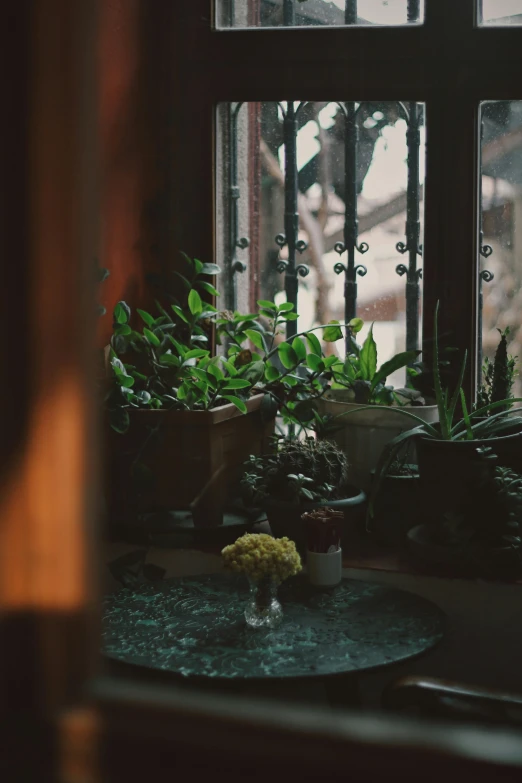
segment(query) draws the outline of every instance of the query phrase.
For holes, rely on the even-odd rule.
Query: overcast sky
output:
[[[358,0],[358,14],[370,22],[381,24],[400,24],[405,22],[407,17],[407,0]],[[522,0],[483,0],[483,12],[485,21],[506,16],[522,13]],[[333,4],[342,9],[345,9],[345,0],[330,0]]]

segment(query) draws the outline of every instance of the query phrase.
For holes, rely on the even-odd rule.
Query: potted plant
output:
[[[519,457],[522,446],[522,418],[509,412],[508,406],[516,402],[522,402],[521,398],[498,400],[469,412],[462,384],[467,361],[467,352],[461,365],[459,380],[453,394],[442,388],[438,344],[438,303],[435,311],[433,372],[439,423],[433,424],[422,421],[412,412],[399,409],[400,414],[416,422],[417,426],[395,437],[384,449],[380,459],[370,497],[369,518],[374,514],[375,502],[384,478],[400,450],[409,442],[414,441],[417,449],[423,509],[424,515],[436,525],[453,509],[460,507],[465,500],[475,468],[473,464],[477,448],[490,446],[498,456],[501,464],[510,468]],[[457,405],[460,401],[462,415],[457,417]]]
[[[378,543],[387,546],[403,543],[407,532],[418,523],[419,508],[421,507],[421,499],[418,467],[407,452],[397,456],[382,479],[379,491],[374,503],[372,526],[372,531]],[[372,481],[375,481],[375,471],[372,471]]]
[[[329,588],[339,584],[342,578],[342,561],[341,534],[344,518],[344,512],[330,507],[321,507],[303,513],[301,518],[306,527],[307,547],[307,572],[309,581],[313,586]]]
[[[362,346],[357,345],[355,335],[363,328],[363,321],[357,317],[349,323],[351,349],[344,361],[337,360],[331,368],[331,385],[318,405],[322,420],[317,430],[321,437],[335,441],[351,458],[350,480],[367,491],[371,485],[371,473],[376,467],[384,447],[389,441],[409,427],[408,420],[398,413],[401,408],[413,409],[417,417],[428,422],[437,422],[438,412],[436,405],[427,405],[419,392],[411,387],[397,389],[387,383],[387,377],[405,367],[410,380],[418,375],[419,371],[413,366],[421,351],[407,351],[396,354],[393,358],[379,366],[377,346],[373,334],[373,323]],[[355,411],[359,411],[356,416],[349,415]]]
[[[447,564],[489,576],[501,573],[505,576],[512,576],[520,573],[522,564],[522,542],[520,526],[522,519],[522,476],[508,468],[498,465],[498,456],[489,448],[477,448],[474,457],[470,460],[469,485],[460,505],[455,505],[447,511],[437,525],[424,523],[411,529],[408,534],[409,547],[416,556],[431,562]]]
[[[157,315],[138,309],[141,329],[132,325],[132,314],[126,302],[119,302],[114,309],[114,327],[108,356],[111,385],[106,398],[107,415],[113,435],[109,438],[108,459],[108,477],[111,518],[125,518],[131,513],[186,508],[206,489],[206,505],[222,509],[229,488],[248,453],[266,453],[274,426],[274,410],[263,405],[264,394],[255,388],[261,374],[255,362],[237,355],[228,359],[211,355],[208,345],[212,324],[218,316],[217,309],[203,301],[201,293],[217,294],[207,278],[219,272],[219,266],[189,259],[189,277],[181,276],[187,291],[185,301],[171,304],[169,311],[157,303]]]
[[[106,400],[109,423],[120,438],[112,438],[109,450],[110,517],[127,517],[130,511],[156,511],[191,507],[195,524],[221,521],[221,511],[247,455],[267,452],[277,412],[285,422],[303,426],[317,415],[314,406],[327,387],[326,374],[335,357],[323,357],[318,338],[311,332],[298,334],[286,342],[280,335],[287,323],[298,318],[291,303],[276,304],[261,299],[258,314],[220,312],[202,300],[201,294],[218,294],[207,278],[219,272],[219,267],[186,257],[189,268],[188,276],[179,275],[187,291],[184,301],[173,301],[168,309],[157,303],[157,315],[138,309],[142,329],[134,327],[131,310],[125,302],[119,302],[114,309],[114,328],[108,355],[112,384]],[[212,356],[208,344],[214,327],[221,354]],[[338,328],[327,324],[314,329],[323,329],[325,340],[336,338]]]
[[[361,514],[366,497],[363,492],[347,483],[348,461],[343,451],[334,444],[309,437],[302,440],[285,438],[279,440],[275,453],[261,456],[251,455],[245,465],[241,484],[242,494],[246,504],[265,509],[273,536],[287,536],[294,541],[301,552],[306,551],[306,535],[305,526],[301,518],[304,513],[317,508],[326,507],[343,511],[345,526]]]

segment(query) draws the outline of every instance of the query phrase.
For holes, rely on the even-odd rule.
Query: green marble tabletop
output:
[[[178,578],[123,589],[104,598],[103,653],[116,660],[190,677],[265,679],[312,677],[363,671],[399,662],[426,651],[442,638],[445,615],[434,604],[413,594],[372,583],[344,579],[340,585],[326,592],[316,590],[301,576],[289,580],[280,586],[278,596],[284,608],[284,617],[280,626],[273,630],[253,629],[246,625],[243,612],[248,595],[248,586],[245,578],[220,574]]]

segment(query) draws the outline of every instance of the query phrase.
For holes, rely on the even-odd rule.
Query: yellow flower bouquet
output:
[[[251,598],[245,613],[248,624],[254,627],[273,627],[282,619],[282,608],[276,596],[277,586],[288,577],[298,574],[301,570],[301,560],[293,542],[287,538],[276,539],[266,534],[246,534],[222,550],[223,561],[226,569],[238,574],[244,574],[249,578],[251,586]]]

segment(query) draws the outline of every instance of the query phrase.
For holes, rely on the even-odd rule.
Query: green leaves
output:
[[[274,382],[278,380],[281,376],[279,371],[273,364],[267,363],[265,370],[265,377],[268,382]]]
[[[298,357],[293,347],[288,344],[289,343],[283,342],[278,347],[278,355],[281,362],[286,369],[292,369],[297,366],[299,362]]]
[[[221,269],[218,264],[210,263],[204,263],[200,271],[200,274],[208,275],[212,276],[217,275],[221,273]]]
[[[142,309],[137,309],[137,312],[148,327],[152,327],[155,323],[155,321],[154,317],[145,311],[141,310]]]
[[[376,371],[377,365],[377,347],[373,335],[373,323],[367,337],[361,349],[359,360],[360,360],[360,366],[361,378],[364,380],[371,381]]]
[[[305,335],[305,338],[312,353],[321,356],[322,352],[321,346],[319,340],[315,334],[311,332],[307,332]]]
[[[235,390],[239,389],[250,388],[250,384],[247,380],[240,378],[232,378],[226,380],[226,386],[222,387],[224,391],[225,390]]]
[[[219,292],[214,286],[207,282],[198,280],[196,284],[198,287],[211,295],[216,297],[221,296]]]
[[[244,401],[235,396],[223,394],[223,398],[227,400],[231,403],[235,405],[237,409],[241,411],[243,414],[247,414],[247,407]]]
[[[144,336],[146,337],[150,344],[158,348],[161,344],[161,342],[157,335],[153,333],[150,329],[144,327],[143,332]]]
[[[295,337],[292,343],[292,347],[296,355],[299,362],[306,360],[307,355],[306,348],[303,342],[299,337]]]
[[[320,356],[316,355],[317,354],[309,353],[306,359],[308,367],[314,372],[321,372],[325,370],[325,365]]]
[[[372,379],[370,389],[371,393],[379,383],[383,382],[392,374],[403,367],[405,367],[415,361],[415,360],[422,351],[413,350],[411,351],[407,351],[397,354],[390,360],[383,363]]]
[[[113,317],[115,324],[127,324],[130,319],[131,313],[130,309],[126,302],[121,301],[116,304],[113,313]]]
[[[258,300],[257,302],[258,306],[269,311],[271,311],[275,314],[277,311],[277,305],[273,302],[266,300]]]
[[[363,319],[359,318],[354,318],[350,320],[349,325],[350,329],[353,334],[356,334],[360,332],[364,325],[364,323]]]
[[[201,298],[198,292],[194,288],[189,292],[188,299],[188,304],[190,312],[195,316],[199,315],[203,310],[203,306]]]
[[[253,345],[261,350],[265,351],[265,345],[262,336],[260,332],[252,329],[246,329],[245,333],[248,338],[253,344]]]
[[[172,304],[172,309],[177,316],[185,323],[188,325],[189,321],[187,317],[179,306]]]
[[[342,338],[342,331],[339,325],[339,320],[333,320],[329,322],[332,326],[328,326],[324,329],[323,336],[324,341],[329,342],[334,342]]]

